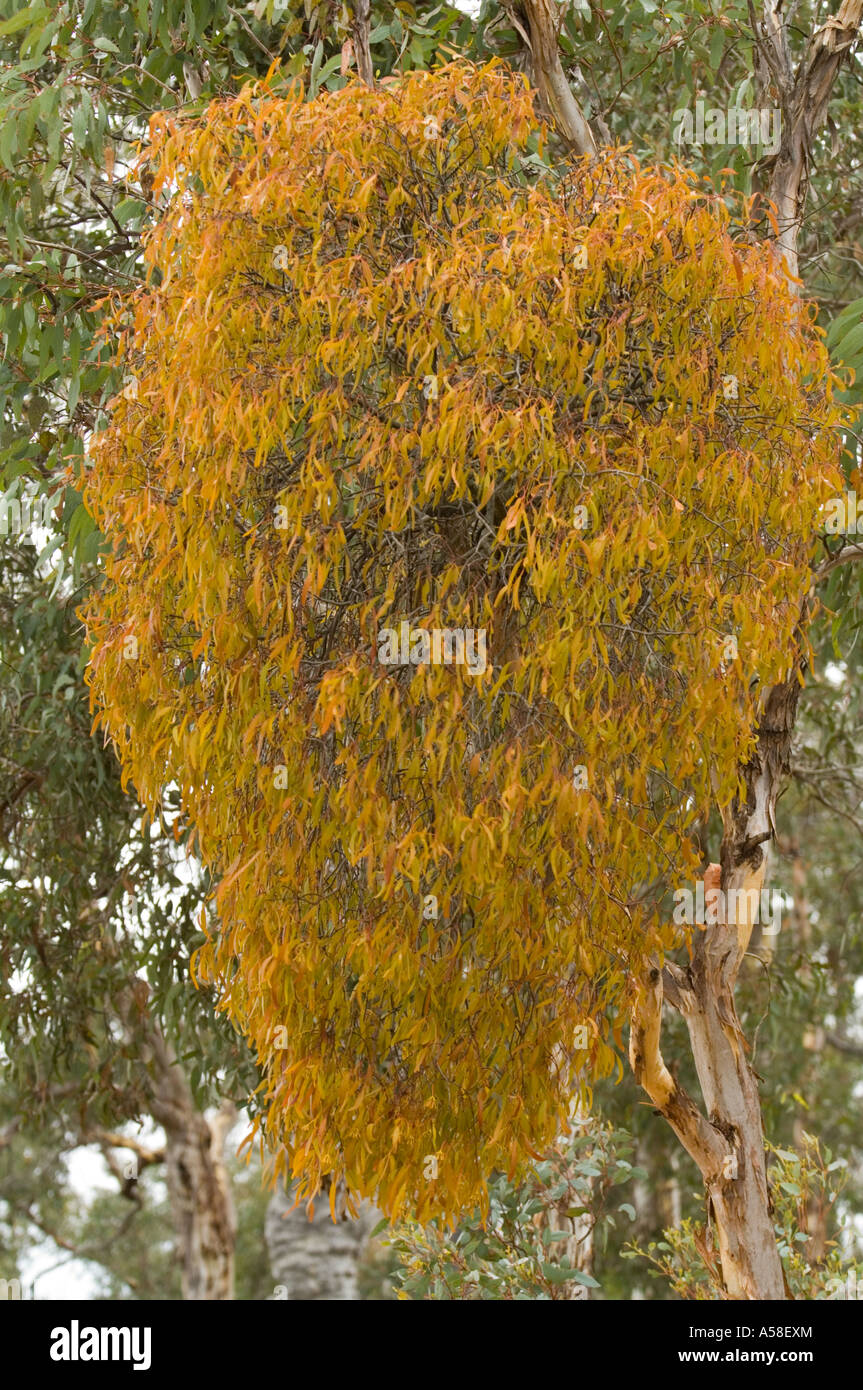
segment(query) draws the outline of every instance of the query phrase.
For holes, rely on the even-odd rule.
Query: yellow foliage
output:
[[[149,284],[115,306],[117,358],[138,386],[116,396],[86,479],[88,505],[113,547],[88,613],[93,704],[144,804],[156,815],[166,786],[177,784],[196,850],[218,879],[206,947],[195,964],[260,1057],[265,1137],[309,1195],[330,1172],[390,1210],[453,1214],[483,1197],[485,1176],[545,1149],[598,1076],[616,1074],[628,972],[678,939],[655,910],[667,878],[696,874],[691,822],[714,794],[727,802],[753,739],[752,677],[765,686],[786,674],[820,506],[838,487],[830,368],[807,310],[796,317],[767,251],[737,237],[725,203],[681,169],[645,169],[619,151],[539,181],[524,158],[538,147],[532,104],[525,82],[495,63],[478,71],[461,64],[374,91],[355,85],[306,103],[254,86],[193,120],[164,114],[153,121],[148,157],[162,209],[147,238]],[[380,631],[482,630],[488,663],[381,664]]]

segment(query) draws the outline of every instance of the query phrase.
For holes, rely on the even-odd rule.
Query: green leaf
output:
[[[841,338],[849,323],[858,323],[863,317],[863,298],[851,302],[840,312],[832,322],[828,331],[826,340],[828,347],[831,347]]]
[[[850,331],[838,340],[833,349],[833,354],[835,358],[850,365],[853,358],[863,350],[863,321],[855,325]]]
[[[10,173],[15,171],[15,162],[13,155],[17,148],[17,120],[15,114],[9,113],[5,118],[0,133],[0,161]]]
[[[16,33],[37,21],[48,16],[52,12],[44,5],[33,5],[26,8],[10,18],[0,23],[0,35],[6,35]]]

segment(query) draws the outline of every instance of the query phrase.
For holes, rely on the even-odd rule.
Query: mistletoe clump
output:
[[[109,325],[126,381],[92,450],[86,501],[110,543],[103,584],[88,606],[93,704],[145,806],[157,815],[167,787],[177,787],[192,845],[217,882],[197,970],[257,1052],[263,1076],[259,1126],[308,1196],[331,1174],[393,1211],[451,1215],[484,1198],[486,1178],[546,1149],[595,1078],[616,1072],[630,973],[682,937],[656,910],[669,875],[695,874],[694,817],[714,797],[729,801],[755,734],[754,677],[765,687],[790,671],[819,507],[837,488],[829,363],[806,310],[796,311],[769,252],[737,235],[725,203],[680,169],[645,169],[618,151],[555,175],[545,164],[528,87],[505,68],[456,65],[373,90],[354,85],[307,102],[264,83],[193,118],[158,116],[145,157],[160,211],[147,237],[148,284],[118,302]]]

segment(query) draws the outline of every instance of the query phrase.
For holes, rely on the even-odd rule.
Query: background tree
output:
[[[254,1084],[254,1069],[240,1042],[188,988],[186,958],[196,932],[194,918],[206,886],[182,871],[173,837],[143,824],[139,809],[122,788],[116,763],[94,734],[80,680],[80,632],[74,616],[75,596],[51,597],[40,575],[36,549],[8,538],[1,553],[0,646],[5,674],[0,715],[4,749],[1,783],[4,842],[0,871],[3,920],[1,1040],[4,1057],[4,1195],[11,1214],[47,1231],[56,1228],[56,1195],[43,1179],[44,1165],[57,1176],[64,1154],[79,1145],[99,1145],[119,1183],[129,1221],[142,1206],[137,1176],[152,1164],[164,1164],[175,1222],[183,1284],[189,1297],[230,1297],[233,1248],[231,1205],[221,1149],[236,1112],[234,1106],[204,1113],[224,1096],[242,1103]],[[166,1142],[156,1153],[123,1128],[144,1115],[164,1126]],[[19,1188],[15,1174],[24,1164],[31,1169]],[[28,1158],[34,1147],[42,1156],[38,1170]]]

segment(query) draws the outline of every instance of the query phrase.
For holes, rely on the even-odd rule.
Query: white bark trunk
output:
[[[312,1220],[308,1215],[305,1202],[294,1208],[292,1195],[279,1187],[269,1203],[265,1226],[265,1234],[277,1297],[293,1301],[349,1301],[358,1299],[357,1277],[359,1265],[371,1232],[380,1219],[380,1214],[370,1202],[362,1202],[357,1219],[348,1216],[341,1201],[337,1203],[337,1221],[332,1220],[327,1194],[322,1194],[315,1203]]]

